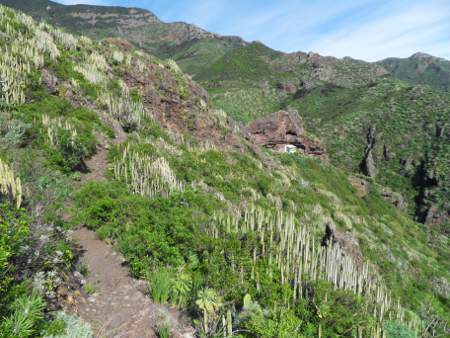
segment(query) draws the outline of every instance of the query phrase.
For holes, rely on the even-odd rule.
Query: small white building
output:
[[[291,154],[296,153],[297,151],[297,147],[291,144],[285,144],[284,147],[284,152]]]

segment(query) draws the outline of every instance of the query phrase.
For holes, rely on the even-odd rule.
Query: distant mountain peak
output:
[[[427,53],[421,52],[417,52],[415,53],[408,58],[413,59],[421,60],[425,59],[442,59],[440,58]]]
[[[409,57],[411,58],[424,58],[433,57],[432,55],[422,52],[418,52],[414,53],[414,54]]]

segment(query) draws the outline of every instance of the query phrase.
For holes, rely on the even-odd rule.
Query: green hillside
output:
[[[313,54],[284,55],[255,42],[221,55],[213,54],[211,67],[203,69],[198,76],[211,92],[211,101],[204,89],[181,71],[174,61],[161,60],[117,39],[98,41],[72,35],[0,5],[0,90],[0,337],[101,337],[103,324],[77,312],[77,305],[95,302],[95,296],[103,291],[79,280],[96,273],[81,264],[84,248],[76,246],[71,231],[80,227],[95,231],[101,239],[122,254],[131,276],[144,282],[146,298],[169,313],[184,310],[198,337],[400,337],[445,336],[449,321],[449,241],[442,229],[415,222],[409,214],[418,210],[410,205],[403,211],[385,200],[385,184],[403,193],[408,202],[416,197],[425,210],[431,205],[439,211],[448,209],[448,131],[444,127],[449,116],[448,94],[425,87],[414,87],[385,75],[377,66],[349,59],[324,58]],[[232,117],[247,121],[271,112],[268,106],[299,108],[308,132],[323,138],[332,163],[300,154],[276,153],[248,142],[245,131]],[[367,127],[376,126],[375,157],[379,173],[375,179],[356,174],[365,147]],[[152,320],[148,335],[171,331],[164,316]],[[236,110],[245,94],[248,101],[258,102],[258,112]],[[414,160],[409,172],[401,160]],[[371,188],[361,192],[361,179]],[[383,152],[387,144],[386,161],[379,158]],[[415,186],[418,173],[423,182]],[[267,89],[273,96],[261,94]]]
[[[414,87],[397,80],[390,79],[381,81],[375,85],[350,89],[338,88],[314,91],[300,100],[294,100],[288,103],[288,106],[299,110],[310,129],[325,141],[335,164],[357,172],[364,157],[365,139],[369,126],[376,129],[376,144],[374,152],[379,171],[376,180],[382,184],[402,193],[409,205],[410,212],[425,221],[423,213],[432,209],[435,219],[430,224],[441,224],[445,232],[448,231],[448,201],[450,197],[447,180],[450,172],[446,150],[449,146],[449,140],[445,133],[437,136],[438,131],[450,123],[449,99],[450,95],[446,93],[435,92],[428,87]],[[423,180],[429,170],[436,171],[432,176],[434,181],[429,187]],[[429,165],[432,157],[439,163],[433,170]],[[423,189],[428,190],[424,196]]]
[[[394,58],[389,58],[378,62],[393,75],[398,78],[413,84],[417,84],[428,85],[436,89],[446,91],[450,91],[450,61],[422,53],[417,53],[406,59]]]

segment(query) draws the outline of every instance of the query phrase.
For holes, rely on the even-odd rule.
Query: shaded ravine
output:
[[[194,337],[194,331],[189,324],[188,318],[175,308],[153,303],[146,294],[147,286],[145,282],[134,279],[129,274],[128,268],[124,264],[125,260],[121,254],[115,251],[112,246],[99,239],[96,233],[84,227],[80,227],[73,232],[73,238],[79,247],[81,255],[80,263],[87,268],[88,274],[85,278],[85,285],[89,285],[90,295],[83,293],[77,303],[75,311],[83,320],[91,324],[95,337],[123,337],[138,338],[157,337],[154,331],[154,327],[165,322],[172,330],[171,337]],[[103,135],[97,135],[99,145],[96,154],[86,162],[89,172],[82,175],[81,183],[104,180],[108,165],[107,157],[108,147],[108,139]],[[116,136],[112,143],[116,145],[126,142],[127,136],[116,120],[110,120],[109,123],[113,128]]]

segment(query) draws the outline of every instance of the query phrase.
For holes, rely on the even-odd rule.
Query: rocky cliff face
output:
[[[319,142],[306,136],[303,124],[297,112],[293,111],[280,111],[259,119],[248,125],[246,129],[249,135],[249,138],[254,144],[276,150],[283,150],[285,145],[292,145],[305,154],[317,156],[322,156],[326,153]]]

